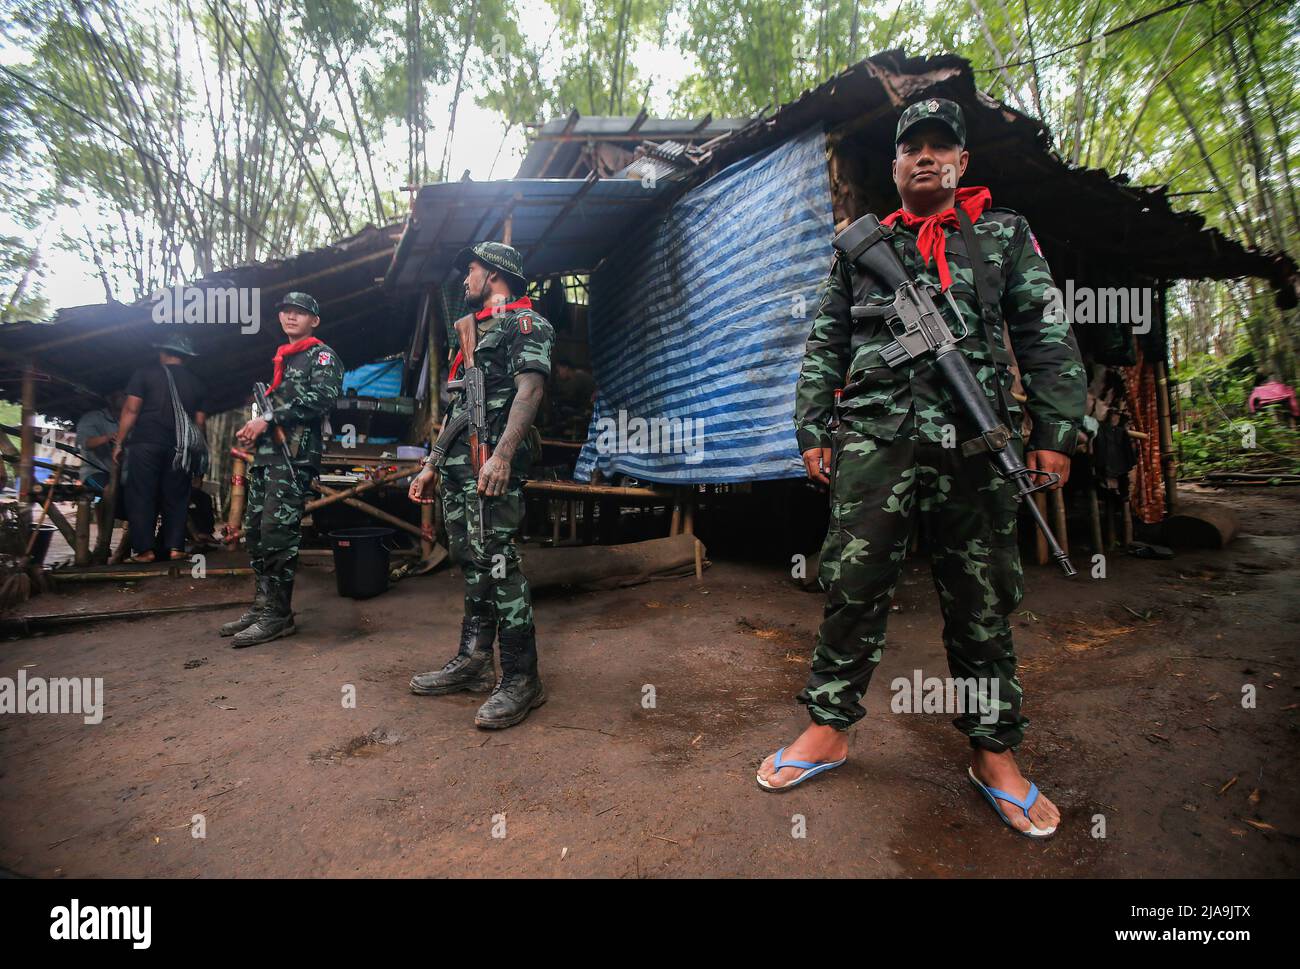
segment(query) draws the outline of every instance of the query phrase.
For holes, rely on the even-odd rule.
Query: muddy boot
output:
[[[421,695],[441,695],[461,691],[486,692],[491,690],[495,682],[492,647],[495,636],[495,620],[491,617],[470,616],[463,618],[460,646],[455,656],[439,670],[415,675],[410,682],[410,688],[413,693]]]
[[[291,605],[293,583],[270,581],[268,606],[254,624],[236,635],[232,643],[232,648],[241,648],[256,645],[294,634],[296,630]]]
[[[256,576],[255,596],[252,604],[248,610],[238,618],[221,625],[218,633],[223,637],[229,637],[245,630],[254,624],[266,608],[269,598],[270,580],[263,576]]]
[[[535,630],[531,628],[526,632],[504,632],[500,633],[501,679],[493,693],[476,714],[475,723],[479,728],[496,729],[510,727],[523,721],[531,710],[543,704],[546,698],[538,673]]]

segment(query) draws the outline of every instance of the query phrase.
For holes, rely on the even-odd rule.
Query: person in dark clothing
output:
[[[159,545],[172,558],[183,558],[192,475],[188,469],[176,467],[178,418],[172,395],[172,383],[185,415],[202,431],[205,420],[205,384],[185,367],[183,360],[197,356],[187,336],[176,334],[152,345],[158,352],[158,363],[136,370],[128,384],[112,458],[120,464],[125,449],[125,500],[134,562],[153,562]],[[160,511],[162,519],[161,535],[156,530]]]

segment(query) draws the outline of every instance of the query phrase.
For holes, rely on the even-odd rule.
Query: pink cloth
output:
[[[1288,402],[1289,409],[1292,415],[1300,416],[1300,404],[1298,404],[1295,390],[1286,384],[1276,381],[1272,381],[1256,386],[1248,398],[1248,408],[1250,413],[1255,413],[1258,407],[1281,401]]]

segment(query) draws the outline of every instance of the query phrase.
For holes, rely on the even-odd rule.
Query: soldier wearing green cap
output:
[[[255,415],[236,434],[241,447],[256,449],[248,477],[244,535],[255,577],[255,598],[244,615],[219,627],[221,636],[234,636],[232,646],[240,648],[267,642],[296,632],[291,606],[301,534],[301,522],[311,480],[319,473],[326,417],[341,392],[344,367],[335,351],[313,334],[320,323],[320,308],[316,300],[304,292],[290,292],[277,305],[280,326],[288,342],[280,346],[273,359],[273,371],[268,396],[273,409],[270,422]],[[273,433],[276,426],[283,430],[293,466],[289,467]]]
[[[430,503],[439,477],[442,513],[452,556],[464,570],[465,591],[460,650],[441,669],[412,677],[410,689],[420,695],[438,695],[461,691],[493,691],[477,713],[475,723],[481,728],[504,728],[518,723],[547,699],[539,675],[533,612],[528,584],[521,571],[515,540],[524,518],[523,481],[534,455],[530,434],[551,368],[553,329],[526,297],[522,263],[518,251],[499,242],[482,242],[461,251],[454,265],[464,276],[465,300],[475,312],[457,324],[463,362],[483,369],[490,456],[476,478],[466,431],[438,444],[447,449],[440,460],[431,459],[411,484],[409,495],[412,501]],[[463,396],[455,401],[443,427],[453,426],[465,405]],[[494,680],[493,639],[499,639],[501,676]],[[479,522],[480,495],[486,521]]]
[[[854,306],[883,307],[894,294],[849,259],[836,255],[807,344],[796,393],[796,435],[808,476],[831,490],[831,523],[821,553],[820,578],[828,596],[806,686],[798,697],[813,721],[796,740],[762,762],[756,779],[765,790],[784,790],[845,763],[848,729],[866,714],[860,702],[884,651],[886,622],[913,528],[921,518],[931,546],[931,566],[944,618],[943,639],[954,682],[975,684],[982,706],[950,711],[971,746],[968,776],[1006,824],[1027,837],[1053,834],[1061,814],[1020,772],[1013,756],[1027,728],[1008,618],[1024,594],[1016,537],[1016,488],[981,454],[965,456],[959,444],[974,435],[928,358],[889,367],[881,355],[894,337],[879,315],[854,315]],[[954,332],[968,332],[957,344],[1030,468],[1067,476],[1084,408],[1085,372],[1068,320],[1053,311],[1051,271],[1025,218],[1009,209],[993,207],[988,188],[958,186],[969,162],[963,113],[953,101],[930,97],[906,107],[898,121],[892,175],[903,206],[880,221],[893,230],[887,240],[912,278],[950,293],[963,319],[947,321]],[[1025,409],[1011,392],[1017,365],[1027,398]]]

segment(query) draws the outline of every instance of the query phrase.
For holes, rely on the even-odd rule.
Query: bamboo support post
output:
[[[1089,486],[1087,489],[1090,532],[1093,550],[1095,554],[1103,554],[1106,548],[1104,544],[1098,495],[1094,487]]]
[[[111,550],[111,542],[116,523],[116,515],[117,493],[120,485],[121,469],[117,462],[113,462],[110,469],[109,480],[100,503],[102,511],[100,517],[101,526],[97,535],[91,562],[102,564],[108,560]]]
[[[93,504],[91,499],[88,495],[84,495],[77,500],[75,527],[74,562],[76,566],[88,566],[91,561],[90,535],[91,529],[91,520],[93,516]]]
[[[1166,365],[1161,361],[1156,364],[1157,399],[1159,416],[1158,432],[1161,450],[1162,473],[1164,481],[1166,505],[1165,515],[1173,514],[1175,508],[1177,475],[1176,470],[1176,462],[1170,420],[1170,404]]]

